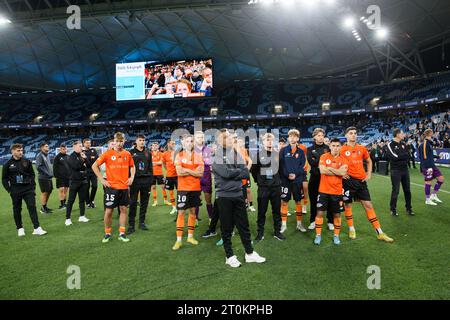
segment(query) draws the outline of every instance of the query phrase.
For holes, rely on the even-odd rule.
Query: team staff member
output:
[[[67,148],[65,144],[60,144],[60,151],[53,161],[53,169],[54,175],[56,179],[56,186],[59,192],[60,205],[59,210],[64,210],[66,207],[66,201],[68,193],[69,186],[70,180],[70,169],[67,162],[69,157],[67,154]]]
[[[281,202],[281,182],[279,170],[279,153],[274,150],[273,142],[275,138],[273,134],[267,133],[262,136],[263,151],[259,153],[256,163],[254,163],[251,170],[254,180],[258,184],[257,197],[258,208],[257,227],[257,236],[255,240],[257,242],[264,240],[264,230],[266,218],[266,213],[270,201],[272,211],[274,230],[273,237],[281,241],[286,240],[285,236],[281,232],[281,216],[280,212]]]
[[[154,207],[158,205],[157,198],[157,185],[161,187],[162,192],[164,200],[164,204],[168,205],[169,203],[167,200],[167,194],[165,188],[163,169],[162,154],[159,150],[159,145],[157,142],[153,142],[151,148],[152,161],[153,169],[153,175],[152,184],[151,188],[153,196],[153,202],[152,206]]]
[[[298,145],[300,134],[298,130],[294,129],[288,132],[288,145],[280,151],[280,163],[281,185],[281,212],[282,222],[281,233],[285,232],[287,228],[287,215],[289,202],[292,196],[296,204],[297,224],[297,230],[304,232],[308,231],[302,226],[302,205],[303,183],[305,175],[304,169],[306,162],[306,156],[304,152]]]
[[[97,190],[98,184],[98,180],[96,174],[92,170],[92,165],[98,158],[98,154],[95,148],[91,148],[91,139],[87,138],[83,140],[84,152],[86,156],[87,173],[88,183],[88,194],[86,199],[88,208],[95,208],[95,204],[94,202]]]
[[[13,212],[15,222],[19,237],[25,236],[25,231],[23,227],[21,211],[22,211],[22,200],[24,200],[27,206],[30,217],[34,228],[33,235],[45,235],[47,232],[42,229],[39,223],[36,206],[35,181],[35,175],[31,161],[23,157],[23,145],[19,144],[13,144],[10,149],[13,156],[4,164],[2,172],[2,183],[7,192],[10,194],[12,200]]]
[[[79,201],[80,218],[77,221],[85,223],[90,221],[85,216],[85,207],[86,199],[88,192],[87,164],[86,166],[87,159],[87,155],[82,151],[83,147],[81,141],[75,141],[73,144],[73,151],[68,160],[68,164],[70,168],[70,180],[69,197],[67,206],[66,211],[66,218],[65,225],[68,226],[72,225],[71,216],[72,208],[78,193]]]
[[[251,180],[249,179],[243,179],[242,182],[243,192],[245,200],[246,198],[246,203],[247,209],[251,211],[252,212],[256,212],[256,210],[253,206],[253,195],[251,191]],[[236,147],[238,151],[241,155],[245,161],[248,170],[250,170],[252,166],[252,160],[250,156],[247,148],[245,148],[245,140],[234,135],[234,137],[236,141]]]
[[[125,235],[127,219],[127,207],[130,201],[129,196],[129,187],[133,184],[135,173],[135,168],[132,156],[128,151],[124,150],[125,136],[122,132],[117,132],[114,136],[114,148],[103,153],[92,166],[93,171],[105,188],[104,198],[105,214],[104,218],[105,232],[103,243],[108,243],[111,238],[112,215],[114,208],[120,207],[119,230],[119,241],[128,242],[131,240]],[[106,181],[103,177],[99,170],[99,168],[104,162],[106,166]]]
[[[53,174],[53,168],[50,161],[49,154],[49,145],[45,142],[40,145],[40,152],[36,158],[36,166],[39,174],[38,179],[41,192],[41,200],[42,206],[40,210],[41,213],[46,214],[52,213],[52,209],[48,208],[47,205],[51,192],[52,194],[53,186],[52,182]]]
[[[387,159],[390,163],[391,171],[391,178],[392,188],[390,204],[391,215],[398,216],[397,209],[397,201],[400,188],[400,184],[402,185],[405,201],[407,214],[412,216],[415,214],[412,210],[410,183],[410,177],[408,167],[408,162],[410,155],[409,147],[404,143],[405,133],[400,129],[396,128],[393,132],[394,137],[392,141],[387,144],[387,149],[386,153]]]
[[[177,198],[177,207],[178,211],[176,235],[177,239],[172,249],[177,251],[182,245],[182,237],[185,224],[185,213],[188,212],[188,235],[187,242],[193,245],[198,245],[198,241],[194,237],[194,232],[196,220],[196,210],[201,204],[201,185],[200,181],[203,176],[204,170],[204,164],[201,154],[194,152],[194,144],[192,135],[185,135],[182,139],[182,144],[183,150],[175,157],[175,165],[178,177]]]
[[[310,166],[310,178],[308,188],[310,203],[310,226],[307,228],[314,231],[315,227],[315,220],[317,213],[317,199],[319,191],[319,187],[321,178],[321,175],[319,167],[319,163],[321,156],[325,154],[330,152],[330,147],[324,143],[325,135],[325,131],[321,128],[316,128],[313,132],[313,145],[307,149],[307,159]],[[328,209],[327,216],[328,226],[330,230],[334,228],[333,223],[333,213]]]
[[[234,226],[238,229],[241,240],[246,252],[245,259],[247,263],[264,263],[266,259],[258,255],[253,249],[249,227],[248,216],[246,210],[246,206],[242,190],[242,179],[249,179],[249,172],[247,168],[244,164],[244,160],[235,148],[234,138],[226,129],[222,129],[218,136],[218,147],[215,153],[212,167],[214,176],[216,201],[221,223],[221,228],[223,243],[226,255],[226,264],[234,268],[240,267],[241,264],[233,252],[231,239]]]
[[[166,171],[165,189],[169,191],[170,199],[170,203],[169,203],[172,207],[171,215],[177,213],[177,209],[175,203],[175,198],[174,191],[177,187],[177,174],[176,169],[174,164],[175,154],[175,141],[169,139],[167,143],[167,151],[163,153],[162,160],[163,164]]]
[[[130,189],[130,196],[129,223],[128,234],[135,232],[135,221],[138,199],[139,194],[140,196],[140,203],[139,226],[141,230],[147,231],[148,229],[145,223],[146,214],[148,206],[150,194],[150,190],[153,178],[153,165],[151,152],[145,148],[146,141],[144,135],[138,135],[136,139],[136,145],[130,152],[133,157],[133,159],[136,170],[135,178]]]
[[[341,214],[344,210],[343,199],[343,176],[347,175],[348,167],[348,162],[344,157],[340,156],[340,152],[342,145],[340,139],[332,139],[330,143],[330,152],[324,154],[320,157],[319,164],[319,169],[321,174],[319,190],[319,194],[317,199],[318,205],[318,211],[315,222],[316,230],[316,237],[313,243],[320,246],[324,212],[328,211],[333,213],[334,219],[334,234],[333,241],[335,245],[340,245],[341,243],[339,236],[341,228]]]
[[[377,233],[377,239],[390,243],[395,241],[386,235],[382,230],[371,201],[371,197],[367,184],[371,177],[372,171],[372,163],[367,149],[363,146],[357,143],[357,129],[354,127],[348,127],[346,131],[347,144],[341,148],[341,154],[348,162],[348,173],[344,177],[343,185],[344,191],[345,213],[346,218],[349,228],[349,239],[356,239],[356,232],[353,223],[352,205],[353,201],[360,201],[365,211],[368,219]],[[364,160],[367,160],[367,173],[364,169]]]

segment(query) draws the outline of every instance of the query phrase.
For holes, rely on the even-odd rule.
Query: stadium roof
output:
[[[426,73],[417,50],[435,41],[444,41],[450,35],[450,0],[318,0],[278,1],[283,3],[271,4],[272,0],[266,0],[267,4],[249,4],[249,1],[212,1],[76,0],[0,0],[0,14],[10,20],[10,24],[0,25],[0,86],[63,90],[108,87],[115,86],[115,63],[122,62],[164,60],[183,60],[189,58],[214,57],[215,81],[224,82],[236,80],[265,79],[288,79],[307,76],[326,75],[360,67],[375,66],[387,81],[398,73],[393,65],[409,70],[413,75]],[[382,41],[358,19],[366,15],[367,6],[375,4],[381,8],[381,24],[390,29],[389,40]],[[69,30],[66,25],[66,9],[71,3],[81,7],[81,30]],[[351,30],[345,29],[341,23],[347,16],[355,16],[358,26],[357,30],[363,41],[357,41]],[[283,2],[295,2],[292,7]]]

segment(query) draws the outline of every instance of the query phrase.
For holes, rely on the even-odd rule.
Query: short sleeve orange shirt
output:
[[[176,157],[175,162],[175,166],[180,166],[187,169],[194,170],[204,165],[204,163],[201,154],[194,152],[189,156],[185,151],[181,151]],[[177,191],[201,191],[200,179],[202,178],[192,176],[191,174],[187,176],[178,176],[178,184]]]
[[[173,152],[169,151],[165,151],[162,156],[162,160],[166,167],[166,177],[175,177],[177,176],[176,169],[174,163],[174,156]]]
[[[348,175],[354,179],[363,180],[366,178],[366,174],[363,163],[364,159],[370,159],[370,156],[367,150],[364,146],[358,144],[353,147],[346,145],[341,148],[340,155],[344,157],[348,162],[349,167],[348,171]]]
[[[129,188],[127,182],[129,178],[130,172],[130,168],[134,167],[134,163],[133,159],[131,155],[128,151],[124,150],[119,152],[113,149],[114,150],[109,150],[102,154],[96,161],[99,166],[105,163],[107,181],[111,184],[111,188],[119,190],[124,190]]]
[[[319,192],[321,193],[333,195],[343,195],[343,182],[342,184],[343,178],[340,176],[330,176],[322,174],[320,179]],[[332,153],[325,153],[320,157],[319,165],[336,169],[340,169],[343,166],[348,164],[347,160],[341,156],[335,157],[330,154]]]

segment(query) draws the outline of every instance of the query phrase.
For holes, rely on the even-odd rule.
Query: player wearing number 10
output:
[[[185,221],[185,213],[187,210],[189,214],[188,223],[188,237],[187,242],[197,246],[198,242],[193,238],[196,219],[196,208],[201,206],[201,202],[200,198],[201,194],[201,186],[200,181],[203,176],[204,170],[204,163],[201,154],[194,152],[193,135],[185,135],[182,139],[182,145],[183,149],[175,158],[174,162],[178,178],[177,199],[177,208],[178,212],[177,223],[177,228],[176,232],[177,240],[172,249],[177,251],[182,245],[182,238]]]
[[[129,238],[126,237],[125,230],[127,219],[127,207],[130,203],[129,188],[133,183],[135,172],[134,162],[130,152],[124,150],[125,135],[119,132],[114,135],[114,148],[105,152],[98,158],[92,166],[93,171],[105,188],[104,196],[105,214],[104,218],[105,230],[105,236],[102,243],[110,242],[111,237],[112,215],[114,208],[120,207],[120,218],[119,220],[120,226],[119,230],[120,234],[118,239],[123,242],[129,242]],[[99,166],[105,163],[106,171],[106,181],[99,171]]]

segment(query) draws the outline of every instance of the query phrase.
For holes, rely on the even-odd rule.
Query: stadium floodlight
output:
[[[283,106],[279,104],[278,104],[274,106],[274,113],[279,114],[283,112]]]
[[[343,26],[348,29],[352,29],[354,27],[355,23],[355,19],[353,17],[349,16],[350,17],[346,17],[343,22]]]
[[[11,24],[12,22],[12,21],[2,16],[0,16],[0,25],[2,25]]]
[[[378,104],[381,99],[381,97],[374,97],[370,102],[371,105],[374,106],[378,105]]]
[[[210,116],[217,116],[218,114],[218,108],[216,107],[211,107],[210,110]]]
[[[151,110],[148,115],[148,117],[152,119],[155,118],[156,118],[157,114],[157,111],[155,110]]]
[[[36,123],[37,123],[41,122],[44,117],[43,115],[40,115],[38,116],[34,119],[35,124]]]
[[[322,105],[322,111],[328,111],[330,110],[330,106],[331,106],[330,102],[323,102]]]
[[[388,36],[389,34],[389,30],[385,28],[381,28],[376,31],[376,37],[381,40],[385,40]]]
[[[89,118],[91,121],[95,121],[99,115],[99,113],[94,113],[92,114],[91,114]]]

